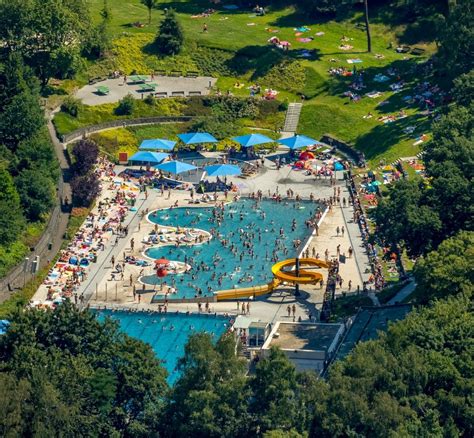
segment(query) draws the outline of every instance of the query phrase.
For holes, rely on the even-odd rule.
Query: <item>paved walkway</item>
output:
[[[392,305],[400,303],[407,297],[416,289],[417,285],[412,279],[404,288],[403,288],[390,300],[386,303],[389,305]]]
[[[99,105],[105,103],[115,103],[130,93],[135,98],[139,99],[151,93],[150,92],[140,93],[138,84],[125,83],[123,78],[118,79],[109,79],[97,83],[93,85],[87,85],[83,87],[76,93],[76,97],[81,100],[85,105]],[[169,97],[176,93],[182,92],[182,97],[194,94],[206,95],[209,94],[209,85],[214,86],[216,79],[211,77],[199,77],[193,78],[179,77],[157,76],[152,80],[150,76],[147,76],[147,83],[151,82],[158,85],[153,93],[159,93],[166,92]],[[110,91],[107,95],[101,95],[97,94],[97,86],[104,86],[108,87]]]
[[[93,267],[86,282],[81,285],[80,293],[84,292],[90,305],[113,307],[157,310],[157,304],[151,304],[154,291],[143,294],[140,303],[133,296],[133,289],[130,285],[130,274],[134,283],[139,291],[142,285],[136,282],[140,268],[126,264],[123,280],[110,280],[111,265],[110,260],[113,254],[117,261],[122,261],[124,253],[131,253],[130,240],[133,236],[135,243],[134,255],[140,255],[145,248],[140,242],[150,226],[145,220],[141,221],[139,230],[139,216],[142,211],[168,207],[178,199],[179,205],[187,205],[190,193],[177,190],[173,191],[170,199],[154,190],[149,190],[148,200],[144,200],[144,195],[140,193],[137,204],[138,211],[128,216],[125,223],[129,225],[130,232],[126,239],[120,239],[118,246],[108,248],[99,256],[99,260]],[[258,320],[272,322],[278,320],[293,320],[293,314],[288,318],[287,307],[295,305],[296,310],[295,319],[308,320],[309,315],[317,317],[322,304],[324,290],[317,286],[300,286],[301,296],[295,297],[293,288],[280,288],[271,295],[250,301],[250,315]],[[271,160],[265,160],[265,169],[259,176],[248,180],[233,179],[244,195],[260,189],[266,194],[277,190],[284,195],[289,187],[305,198],[313,193],[316,198],[327,198],[334,192],[328,180],[316,180],[307,176],[302,172],[295,172],[289,167],[282,167],[278,171]],[[352,207],[334,207],[331,213],[327,216],[319,230],[319,235],[311,242],[310,251],[315,246],[323,259],[325,249],[329,248],[331,256],[336,256],[337,245],[341,244],[342,252],[346,252],[349,246],[355,247],[362,244],[358,227],[348,227],[342,210],[347,210],[347,215],[352,216]],[[354,256],[341,265],[342,276],[345,281],[339,292],[347,291],[348,281],[352,278],[352,291],[362,284],[368,262],[366,254],[362,250],[354,252]],[[209,307],[211,312],[236,314],[237,310],[237,302],[212,302]],[[167,311],[197,312],[199,307],[196,303],[173,303],[171,299]],[[344,237],[336,236],[335,230],[338,225],[347,228]],[[345,183],[341,180],[337,183],[341,188],[341,193],[345,193]],[[356,257],[361,259],[356,263]]]

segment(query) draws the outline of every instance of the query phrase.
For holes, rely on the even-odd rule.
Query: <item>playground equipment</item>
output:
[[[263,285],[244,288],[222,290],[215,292],[216,300],[221,301],[261,296],[273,292],[277,287],[283,283],[294,285],[299,284],[316,284],[322,282],[323,278],[322,273],[310,271],[306,269],[301,269],[301,267],[318,268],[329,268],[329,264],[325,261],[313,258],[305,258],[297,259],[293,258],[278,262],[272,266],[272,272],[274,276],[273,280],[267,284]],[[298,262],[299,267],[296,271],[296,266]]]

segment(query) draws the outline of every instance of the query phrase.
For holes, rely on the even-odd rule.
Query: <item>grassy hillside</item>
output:
[[[279,100],[300,101],[302,93],[305,97],[300,132],[316,136],[329,133],[351,143],[364,152],[372,163],[377,163],[380,159],[391,160],[401,156],[416,154],[419,150],[414,138],[426,132],[429,125],[416,108],[405,103],[402,98],[412,93],[411,86],[416,85],[416,66],[423,58],[396,53],[397,35],[404,31],[404,26],[394,27],[383,23],[384,10],[372,10],[373,52],[367,54],[365,31],[360,27],[363,20],[361,12],[349,11],[347,16],[331,21],[311,19],[290,7],[269,10],[265,17],[257,17],[249,10],[226,10],[223,5],[216,6],[217,11],[207,17],[196,17],[211,6],[207,1],[160,2],[152,14],[151,25],[147,24],[147,9],[137,0],[109,3],[113,17],[108,29],[114,40],[112,52],[108,58],[93,64],[79,77],[79,81],[117,69],[129,74],[133,72],[146,74],[155,69],[191,71],[195,70],[218,77],[217,87],[224,91],[228,90],[237,95],[248,95],[247,86],[253,83],[279,90]],[[157,55],[153,42],[164,8],[170,7],[176,10],[184,31],[186,43],[183,51],[179,56],[162,58]],[[352,78],[328,74],[330,68],[343,66],[351,70],[354,66],[346,61],[358,57],[363,62],[356,64],[357,71],[364,70],[365,88],[359,92],[363,97],[358,103],[350,103],[343,93],[348,91]],[[394,123],[384,124],[376,120],[380,116],[398,113],[402,108],[408,116]],[[291,47],[287,52],[271,46],[267,40],[274,36],[291,43]],[[387,74],[388,68],[397,68],[397,73],[386,84],[372,82],[376,74]],[[90,0],[93,19],[98,23],[103,0]],[[388,87],[399,77],[409,84],[401,93],[395,93]],[[382,97],[371,99],[363,95],[371,91],[383,92]],[[434,46],[417,44],[426,49],[425,60],[434,50]],[[402,130],[408,126],[415,126],[415,132],[407,136]],[[310,30],[297,36],[296,27],[307,26]],[[340,49],[341,43],[353,46],[349,51]],[[243,88],[234,88],[235,81],[245,83]],[[297,39],[305,37],[313,39],[305,43]],[[204,22],[208,27],[208,32],[202,32]],[[362,118],[369,113],[373,114],[371,119]],[[134,26],[136,22],[143,23],[143,27]],[[383,101],[388,101],[384,106],[377,106]],[[340,41],[343,35],[348,41]]]

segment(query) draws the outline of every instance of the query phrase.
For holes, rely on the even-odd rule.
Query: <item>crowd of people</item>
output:
[[[127,236],[128,228],[122,224],[135,199],[139,190],[136,185],[125,182],[122,178],[118,179],[115,173],[114,165],[105,158],[100,158],[96,168],[95,173],[102,183],[100,200],[97,205],[89,214],[66,248],[60,252],[59,259],[49,272],[38,292],[37,297],[41,297],[40,303],[31,303],[52,306],[60,303],[65,297],[73,300],[76,304],[85,302],[84,294],[78,294],[81,283],[86,279],[91,264],[96,262],[100,252],[105,250],[106,245],[111,244],[116,245],[119,238]]]

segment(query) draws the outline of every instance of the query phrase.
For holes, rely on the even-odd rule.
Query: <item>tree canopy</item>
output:
[[[19,436],[151,436],[146,422],[159,411],[167,388],[164,371],[150,346],[126,336],[119,331],[116,323],[109,321],[100,324],[91,312],[79,312],[73,305],[66,303],[53,311],[20,311],[10,319],[10,326],[6,335],[0,337],[0,382],[2,382],[0,424],[3,437],[14,433]]]
[[[173,9],[168,9],[163,20],[161,21],[155,42],[159,52],[163,55],[174,55],[180,53],[184,40],[183,32],[180,24]]]

